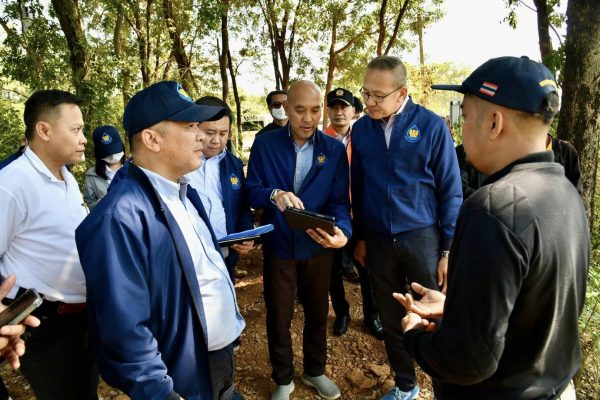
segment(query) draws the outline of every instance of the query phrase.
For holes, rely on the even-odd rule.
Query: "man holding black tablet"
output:
[[[289,329],[293,315],[296,289],[304,308],[305,320],[303,337],[304,367],[303,383],[314,387],[322,398],[335,399],[341,396],[338,387],[325,376],[328,293],[331,271],[331,252],[326,249],[343,248],[351,234],[348,191],[348,164],[344,146],[334,139],[325,135],[317,128],[322,112],[322,98],[319,88],[310,81],[297,81],[288,88],[288,103],[283,105],[289,118],[289,125],[256,137],[250,156],[247,181],[250,207],[264,209],[263,222],[274,224],[275,231],[264,236],[264,288],[267,311],[267,330],[270,358],[273,370],[272,376],[278,386],[271,396],[272,400],[288,399],[294,388],[294,376],[292,343]],[[336,224],[333,236],[320,229],[295,232],[288,227],[283,212],[289,206],[335,217]]]

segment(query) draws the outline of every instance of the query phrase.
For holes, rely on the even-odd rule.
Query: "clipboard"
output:
[[[253,240],[256,244],[262,240],[261,235],[270,232],[274,230],[274,226],[271,224],[266,225],[257,227],[257,228],[231,234],[221,238],[217,241],[220,246],[223,247],[229,246],[247,241]]]
[[[292,229],[305,231],[309,229],[321,228],[329,234],[334,236],[335,217],[292,207],[287,207],[284,212],[287,224]]]

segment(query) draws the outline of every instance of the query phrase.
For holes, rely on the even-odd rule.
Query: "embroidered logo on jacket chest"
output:
[[[327,159],[327,157],[322,153],[321,153],[317,156],[316,161],[317,166],[322,166],[326,163]]]
[[[233,189],[239,189],[241,185],[240,184],[240,180],[235,174],[231,174],[230,177],[230,182]]]
[[[407,131],[404,137],[408,142],[415,143],[420,141],[422,137],[422,134],[419,129],[416,125],[412,125]]]

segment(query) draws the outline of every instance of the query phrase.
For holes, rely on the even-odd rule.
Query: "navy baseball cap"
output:
[[[216,119],[227,111],[223,107],[198,105],[190,98],[178,82],[172,81],[162,81],[154,84],[136,93],[127,103],[123,117],[123,125],[129,138],[134,134],[165,120],[181,122],[199,122]]]
[[[102,159],[116,153],[124,152],[124,146],[119,134],[119,133],[115,127],[110,125],[104,125],[96,128],[93,132],[92,137],[94,145],[94,153],[96,159]]]
[[[512,109],[533,113],[538,113],[550,118],[554,117],[559,110],[549,106],[548,97],[549,93],[558,93],[557,85],[553,75],[547,67],[526,57],[514,57],[506,56],[489,60],[474,70],[468,78],[460,85],[432,85],[431,89],[451,90],[463,93],[469,93],[487,101]]]
[[[336,103],[341,103],[345,104],[349,106],[354,106],[354,98],[353,94],[349,91],[345,89],[341,88],[336,88],[329,92],[326,97],[327,102],[327,106],[330,106]]]

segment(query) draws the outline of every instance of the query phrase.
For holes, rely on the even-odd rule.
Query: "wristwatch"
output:
[[[446,250],[445,251],[441,251],[441,257],[443,257],[448,258],[450,253],[450,251]]]

